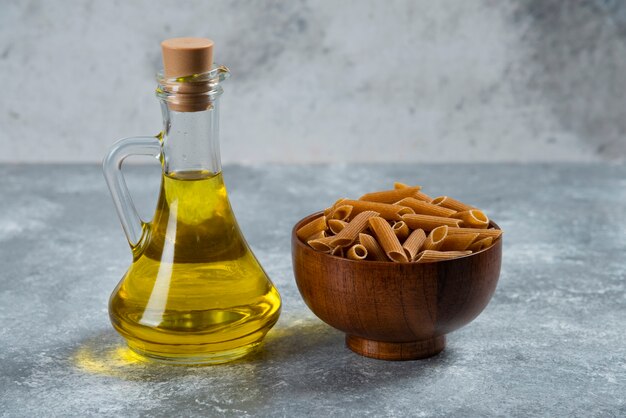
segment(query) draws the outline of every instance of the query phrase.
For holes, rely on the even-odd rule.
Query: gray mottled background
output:
[[[113,141],[123,136],[153,134],[160,129],[159,107],[155,98],[153,73],[160,67],[160,40],[177,36],[208,36],[216,40],[216,60],[230,67],[234,76],[225,86],[222,115],[223,153],[226,162],[467,161],[623,160],[626,155],[626,2],[604,0],[586,1],[327,1],[85,1],[0,1],[0,77],[3,83],[0,104],[0,161],[99,161]]]

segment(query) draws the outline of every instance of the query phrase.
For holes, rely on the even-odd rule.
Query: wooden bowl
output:
[[[292,232],[292,253],[294,273],[298,288],[306,304],[322,321],[346,333],[346,345],[353,351],[364,356],[388,360],[413,360],[434,356],[445,348],[446,334],[458,329],[467,324],[477,317],[487,305],[495,290],[499,276],[501,264],[502,238],[498,239],[491,247],[464,257],[432,263],[403,263],[368,261],[354,261],[315,251],[297,237],[295,231],[301,226],[322,215],[320,211],[307,217],[296,224]],[[493,221],[492,227],[499,228]]]

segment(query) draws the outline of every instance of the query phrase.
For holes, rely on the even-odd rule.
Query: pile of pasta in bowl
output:
[[[501,237],[502,230],[492,227],[488,218],[483,211],[448,196],[431,197],[423,192],[420,186],[411,186],[401,183],[394,183],[394,189],[364,194],[358,200],[340,199],[324,211],[323,215],[300,227],[296,232],[297,237],[317,251],[354,260],[429,263],[465,256],[489,247]]]

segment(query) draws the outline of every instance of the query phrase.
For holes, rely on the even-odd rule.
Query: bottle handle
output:
[[[144,136],[142,137],[133,137],[122,139],[115,143],[111,148],[103,161],[103,170],[105,179],[109,189],[118,215],[130,246],[133,248],[138,244],[141,239],[145,223],[141,218],[134,205],[121,170],[122,164],[127,157],[134,155],[147,155],[157,157],[161,154],[161,143],[157,137],[152,137]]]

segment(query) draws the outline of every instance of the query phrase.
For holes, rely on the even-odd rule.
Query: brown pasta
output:
[[[457,219],[448,218],[429,215],[412,214],[402,215],[402,220],[412,229],[423,229],[426,231],[431,231],[436,228],[440,226],[445,225],[452,227],[459,227],[461,221]]]
[[[323,238],[327,237],[326,236],[326,231],[319,231],[310,236],[305,239],[306,242]]]
[[[395,182],[392,189],[363,194],[358,200],[340,198],[321,215],[296,230],[296,236],[315,250],[351,260],[361,260],[428,263],[460,257],[490,247],[502,234],[501,230],[489,227],[490,221],[483,211],[447,196],[431,197],[421,191],[421,187]]]
[[[334,209],[330,216],[332,219],[345,220],[349,218],[352,213],[353,215],[353,206],[349,205],[345,205],[342,201],[342,204]]]
[[[452,198],[448,196],[440,196],[435,198],[431,202],[432,204],[445,207],[446,208],[452,209],[459,212],[467,211],[475,208],[471,206]]]
[[[320,238],[308,241],[307,240],[307,244],[317,251],[323,252],[325,253],[332,252],[330,251],[334,248],[330,245],[330,241],[335,238],[333,237],[335,236],[332,236],[328,237]]]
[[[415,229],[409,236],[402,245],[403,248],[408,257],[409,261],[414,261],[416,257],[420,251],[423,245],[427,238],[425,232],[421,229]]]
[[[474,233],[462,234],[450,235],[449,232],[439,250],[442,251],[462,251],[466,250],[471,249],[470,247],[478,237],[479,235],[478,233]]]
[[[434,199],[428,195],[424,193],[420,190],[410,197],[423,201],[430,202]],[[402,189],[412,187],[408,185],[403,183],[398,182],[394,182],[394,189]]]
[[[491,246],[495,238],[491,237],[486,237],[484,238],[479,240],[473,243],[468,249],[474,252],[480,251]]]
[[[408,197],[394,203],[398,205],[410,207],[417,214],[430,215],[432,216],[449,217],[457,212],[456,211],[440,206],[434,205],[422,200],[419,200],[413,197]]]
[[[418,256],[416,260],[417,263],[423,263],[434,262],[456,258],[468,255],[472,253],[472,251],[440,251],[426,250],[421,252]]]
[[[368,252],[365,246],[364,246],[360,244],[355,244],[349,249],[346,255],[347,258],[353,260],[363,260],[367,258]]]
[[[334,236],[330,243],[331,247],[340,246],[349,246],[358,238],[359,234],[365,230],[369,225],[368,220],[379,215],[378,212],[372,211],[364,211],[355,216],[338,234]]]
[[[471,228],[451,227],[448,231],[448,235],[465,234],[479,233],[478,240],[488,237],[492,237],[494,240],[498,238],[502,235],[502,230],[496,229],[487,229]]]
[[[344,247],[338,247],[340,246],[333,248],[330,252],[330,254],[339,257],[344,257]]]
[[[346,200],[346,198],[340,198],[332,205],[324,210],[324,216],[329,217],[330,217],[330,214],[334,211],[336,207],[340,205],[340,203],[344,200]]]
[[[401,245],[391,227],[386,220],[380,217],[374,217],[369,219],[369,224],[380,245],[391,260],[395,262],[407,262],[408,260]]]
[[[450,216],[453,218],[462,220],[461,225],[463,227],[467,227],[484,229],[488,228],[489,224],[489,220],[485,214],[481,210],[473,209],[468,211],[458,212]]]
[[[399,241],[403,242],[408,236],[410,232],[409,228],[408,227],[404,221],[396,221],[392,227],[392,229],[397,237]]]
[[[448,233],[448,225],[444,225],[436,228],[431,231],[423,245],[423,250],[439,250],[443,244],[446,237]]]
[[[303,240],[321,231],[326,230],[327,226],[326,216],[321,216],[311,221],[297,230],[296,233],[297,237]]]
[[[370,235],[363,233],[359,234],[359,243],[365,247],[368,253],[367,258],[371,260],[378,261],[389,261],[385,253],[378,243],[375,238]]]
[[[413,195],[414,198],[419,200],[429,202],[429,203],[432,202],[433,198],[430,196],[420,191]]]
[[[329,219],[327,223],[330,230],[333,234],[337,234],[349,223],[344,221],[336,219]]]
[[[402,199],[406,197],[409,197],[420,191],[421,186],[412,186],[398,189],[388,190],[370,193],[368,193],[360,197],[359,200],[364,201],[376,202],[385,203],[392,203]]]
[[[390,220],[401,220],[401,216],[407,214],[412,214],[413,210],[407,207],[384,203],[355,200],[346,200],[341,203],[343,204],[352,206],[352,210],[351,217],[365,211],[373,211],[378,212],[380,217]]]

